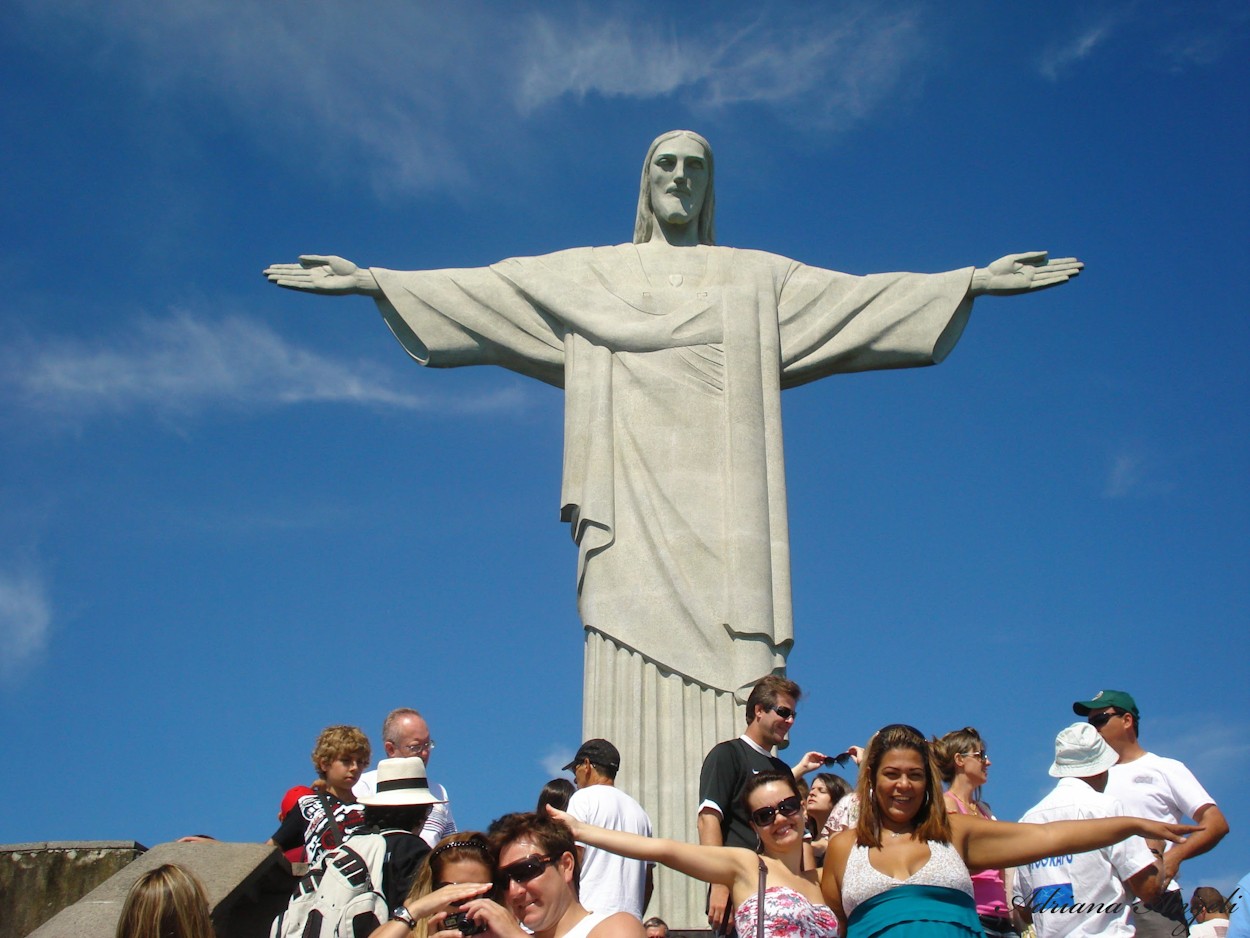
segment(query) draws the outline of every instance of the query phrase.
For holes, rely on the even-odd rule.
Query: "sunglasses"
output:
[[[961,754],[965,756],[974,756],[981,760],[983,763],[988,761],[988,755],[986,749],[971,751]]]
[[[783,720],[789,720],[797,717],[797,711],[788,707],[782,706],[770,706],[765,709],[775,713]]]
[[[786,798],[774,806],[767,806],[759,808],[751,812],[750,819],[756,826],[763,827],[772,823],[778,814],[784,817],[792,817],[799,812],[801,805],[799,797],[795,795]]]
[[[1088,723],[1096,728],[1101,728],[1107,724],[1113,717],[1126,715],[1127,711],[1111,710],[1088,717]]]
[[[524,884],[534,879],[542,873],[547,866],[553,865],[557,861],[549,856],[532,855],[524,859],[500,868],[498,872],[498,881],[505,886],[510,880],[519,884]]]

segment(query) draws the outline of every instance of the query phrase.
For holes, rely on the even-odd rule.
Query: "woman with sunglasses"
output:
[[[838,834],[830,841],[821,883],[824,897],[837,914],[849,938],[868,935],[939,937],[982,935],[968,868],[1003,868],[1026,864],[1047,857],[1098,849],[1134,835],[1177,842],[1199,828],[1129,817],[1033,824],[1010,824],[971,815],[947,814],[938,769],[928,741],[916,728],[896,723],[879,730],[869,744],[857,785],[861,809],[857,827]]]
[[[459,926],[462,918],[451,918],[468,899],[493,895],[496,865],[494,851],[485,835],[470,831],[453,834],[439,841],[423,860],[407,896],[402,904],[393,911],[391,920],[372,932],[368,938],[432,938],[437,934],[447,938],[460,938],[467,931]]]
[[[753,938],[757,933],[761,888],[763,904],[763,932],[767,938],[829,938],[837,934],[837,921],[831,910],[824,904],[815,869],[803,869],[804,808],[792,775],[781,772],[760,772],[747,782],[741,799],[761,845],[759,854],[745,848],[694,844],[664,839],[643,837],[584,824],[566,814],[550,809],[552,814],[569,825],[577,841],[634,859],[657,862],[704,882],[728,886],[734,907],[736,929],[740,938]]]
[[[930,742],[942,780],[947,786],[945,801],[948,814],[972,815],[995,820],[988,804],[981,799],[981,791],[988,778],[988,769],[991,764],[984,741],[975,728],[965,727],[946,734],[939,739]],[[1006,875],[1003,869],[986,869],[971,876],[977,911],[987,938],[1015,938],[1019,933],[1011,919],[1011,911],[1007,901]]]

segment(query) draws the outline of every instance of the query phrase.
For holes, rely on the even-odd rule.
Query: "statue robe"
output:
[[[561,514],[578,546],[577,584],[579,609],[584,626],[700,685],[731,693],[783,667],[793,636],[779,391],[834,373],[933,364],[944,358],[968,321],[971,268],[937,275],[884,274],[859,277],[811,267],[765,252],[713,247],[679,248],[686,273],[672,277],[647,273],[646,252],[631,244],[505,260],[488,268],[408,272],[375,269],[383,317],[406,350],[420,363],[434,368],[493,363],[565,389],[565,441]]]
[[[765,674],[782,670],[793,639],[779,391],[834,373],[931,364],[941,360],[957,340],[969,316],[971,268],[937,275],[891,274],[857,277],[806,266],[768,253],[715,247],[672,248],[659,259],[681,274],[647,270],[650,249],[620,244],[503,261],[488,268],[418,272],[372,270],[384,294],[377,302],[387,323],[413,359],[432,368],[494,363],[566,390],[562,513],[578,546],[578,606],[586,630],[582,738],[607,737],[622,751],[617,784],[645,805],[657,835],[697,843],[696,798],[701,761],[712,746],[743,731],[743,689]],[[656,872],[655,909],[674,928],[706,928],[703,884],[661,866]]]

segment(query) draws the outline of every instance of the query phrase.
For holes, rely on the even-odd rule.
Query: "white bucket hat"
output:
[[[1097,775],[1107,770],[1119,760],[1117,754],[1102,738],[1095,727],[1086,722],[1077,722],[1066,728],[1057,735],[1055,742],[1055,759],[1048,773],[1054,777],[1087,777]]]
[[[435,798],[429,788],[424,761],[419,757],[412,757],[383,759],[378,763],[376,793],[359,799],[359,803],[365,806],[411,806],[443,803],[443,799]]]

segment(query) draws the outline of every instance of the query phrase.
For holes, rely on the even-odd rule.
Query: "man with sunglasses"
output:
[[[1203,828],[1158,854],[1162,860],[1162,879],[1167,889],[1157,902],[1135,906],[1132,920],[1138,936],[1170,936],[1187,934],[1185,907],[1179,884],[1175,880],[1183,860],[1210,851],[1229,831],[1228,823],[1212,798],[1183,763],[1148,752],[1139,744],[1140,714],[1134,698],[1125,691],[1107,689],[1086,700],[1074,702],[1073,712],[1086,717],[1117,755],[1118,762],[1110,768],[1106,792],[1123,804],[1124,814],[1178,823],[1188,816]]]
[[[469,900],[461,907],[467,918],[484,927],[488,938],[527,938],[527,932],[535,938],[646,938],[640,919],[626,912],[589,911],[579,902],[578,889],[580,863],[572,834],[566,825],[547,816],[530,813],[513,813],[498,819],[491,825],[490,839],[498,854],[497,884],[502,891],[502,906],[487,898]]]
[[[620,754],[616,746],[606,739],[592,739],[583,743],[564,771],[573,771],[578,790],[569,799],[567,812],[580,821],[609,829],[650,837],[652,833],[651,819],[638,802],[615,786],[615,779],[620,766]],[[628,858],[594,847],[578,844],[580,855],[579,899],[587,909],[598,912],[626,911],[640,919],[653,893],[652,864]]]
[[[766,771],[780,772],[792,776],[791,768],[771,752],[776,747],[786,745],[788,733],[796,718],[801,690],[796,683],[778,675],[768,675],[754,684],[746,704],[747,730],[736,739],[719,743],[710,750],[704,761],[700,775],[697,825],[700,844],[744,847],[753,850],[757,847],[757,838],[742,798],[743,789],[753,775]],[[727,935],[734,932],[728,887],[714,884],[708,889],[708,920],[713,931]]]

